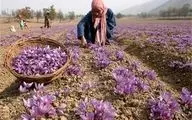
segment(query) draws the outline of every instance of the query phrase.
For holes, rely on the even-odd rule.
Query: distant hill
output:
[[[165,3],[156,8],[151,10],[150,13],[158,14],[161,10],[166,10],[170,8],[182,8],[184,4],[188,4],[187,3],[191,5],[192,8],[192,0],[170,0]]]
[[[187,3],[191,5],[192,8],[192,0],[153,0],[151,1],[150,1],[146,3],[139,5],[131,7],[120,12],[121,13],[127,15],[136,15],[143,12],[148,13],[157,14],[161,11],[163,10],[167,10],[169,8],[180,8],[185,4]]]
[[[147,2],[143,4],[134,6],[124,10],[119,13],[121,13],[127,15],[135,15],[142,12],[147,12],[147,13],[163,4],[167,2],[169,0],[153,0],[148,2]]]

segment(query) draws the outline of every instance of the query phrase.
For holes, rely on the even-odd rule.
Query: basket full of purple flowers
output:
[[[12,74],[20,80],[27,82],[33,82],[46,83],[58,78],[61,73],[65,72],[65,71],[70,63],[71,59],[71,56],[69,51],[60,43],[54,40],[48,38],[36,37],[38,38],[34,38],[27,40],[20,40],[9,47],[8,51],[6,52],[4,65]]]

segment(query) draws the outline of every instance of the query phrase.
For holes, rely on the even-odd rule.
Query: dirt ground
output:
[[[112,103],[118,114],[116,117],[117,120],[148,120],[149,115],[149,111],[146,104],[150,97],[159,95],[161,91],[167,91],[171,92],[174,96],[178,98],[183,84],[178,84],[178,87],[173,87],[173,85],[166,82],[169,77],[160,75],[157,70],[157,76],[156,80],[152,81],[146,79],[142,79],[151,86],[150,87],[149,91],[126,96],[121,96],[114,94],[113,90],[114,86],[114,81],[112,78],[111,71],[119,66],[129,66],[131,63],[138,62],[140,63],[139,69],[144,70],[151,70],[153,66],[151,66],[135,53],[131,53],[126,51],[124,47],[117,43],[113,43],[105,49],[113,53],[117,50],[125,50],[125,59],[121,62],[116,60],[112,58],[112,62],[107,68],[102,70],[98,70],[93,67],[93,56],[91,52],[88,48],[80,48],[80,58],[79,63],[82,67],[82,71],[86,74],[82,77],[70,76],[65,76],[45,86],[46,90],[51,92],[68,87],[70,91],[69,95],[61,98],[55,104],[61,103],[62,102],[66,103],[66,110],[64,115],[59,117],[59,116],[54,119],[59,120],[77,120],[79,119],[77,115],[75,115],[74,110],[79,100],[84,99],[86,97],[106,100]],[[22,99],[29,96],[28,92],[23,94],[19,93],[18,88],[21,82],[15,78],[4,66],[4,56],[6,53],[6,47],[0,46],[0,120],[14,120],[19,119],[21,114],[25,112],[25,109],[23,105]],[[5,35],[12,34],[8,29],[11,24],[17,27],[15,28],[19,30],[18,23],[5,23],[0,22],[0,34]],[[90,81],[97,84],[97,87],[84,91],[81,90],[81,83]],[[189,115],[184,113],[181,110],[180,113],[176,115],[176,120],[190,120]],[[65,41],[65,37],[66,33],[64,32],[59,35],[54,35],[55,39],[61,41]],[[29,23],[28,26],[32,29],[41,27],[43,23]],[[77,22],[73,22],[59,23],[55,23],[52,25],[67,24],[73,24]],[[21,35],[26,32],[26,31],[17,30]],[[126,20],[123,19],[117,22],[121,23]],[[73,47],[75,45],[71,44],[72,45],[68,47]],[[131,20],[127,23],[130,23],[134,20]],[[189,88],[191,86],[186,86]]]
[[[27,30],[21,30],[18,22],[16,22],[12,21],[8,23],[4,18],[0,18],[0,36],[14,34],[14,33],[10,31],[10,28],[12,24],[15,28],[17,32],[17,33],[21,33],[21,34],[30,32],[30,31],[26,29]],[[39,20],[39,22],[35,21],[37,20],[31,19],[33,20],[28,20],[27,23],[28,26],[30,30],[31,30],[42,27],[43,25],[44,27],[44,24],[43,19]],[[53,26],[61,25],[66,24],[71,25],[69,24],[74,24],[78,21],[77,20],[69,21],[70,20],[66,20],[61,22],[57,21],[50,21],[50,25]]]

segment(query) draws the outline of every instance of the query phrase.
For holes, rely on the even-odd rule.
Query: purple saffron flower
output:
[[[26,100],[24,98],[23,100],[24,106],[27,108],[31,108],[35,103],[34,99],[30,98]]]
[[[186,106],[192,107],[192,92],[191,92],[186,88],[182,88],[181,96],[180,97],[182,101],[182,103],[188,105]]]
[[[22,120],[34,120],[36,119],[28,114],[22,114],[21,117]]]
[[[81,118],[83,120],[113,120],[116,115],[115,109],[113,108],[112,104],[108,102],[100,101],[94,99],[89,101],[88,99],[85,99],[85,101],[81,101],[77,109],[77,113]]]
[[[96,51],[99,47],[97,44],[88,44],[90,50]]]
[[[87,90],[95,87],[96,83],[89,81],[87,82],[80,83],[82,84],[80,86],[82,90]]]
[[[115,55],[117,60],[123,60],[124,56],[124,52],[122,51],[116,51]]]
[[[121,67],[120,67],[113,70],[112,75],[116,82],[115,91],[116,93],[123,94],[130,94],[134,93],[139,90],[144,90],[144,91],[148,90],[149,86],[142,81],[137,78],[132,71],[129,70],[125,68]]]
[[[149,88],[149,86],[142,81],[140,80],[139,79],[137,85],[140,90],[142,90],[147,91]]]
[[[27,88],[30,88],[33,84],[33,82],[29,83],[23,82],[23,86]]]
[[[96,67],[100,69],[106,68],[111,62],[109,58],[110,54],[107,50],[102,47],[99,47],[93,50],[94,54],[94,59]]]
[[[179,110],[179,105],[175,99],[174,99],[170,93],[166,92],[167,93],[162,93],[161,96],[158,97],[158,98],[149,100],[149,104],[151,113],[150,115],[150,119],[155,120],[157,119],[162,120],[170,120],[174,117],[175,113]]]
[[[44,88],[44,84],[42,83],[35,83],[35,89],[38,90],[42,90]]]
[[[141,72],[143,73],[141,74],[145,77],[146,77],[150,80],[155,80],[157,76],[155,71],[153,70],[149,71],[151,70],[145,70]]]
[[[82,75],[81,66],[77,64],[73,64],[75,65],[70,65],[67,70],[67,73],[70,75],[78,75],[78,76]]]
[[[61,93],[59,90],[57,92],[56,90],[53,94],[54,96],[59,97],[60,97]]]
[[[41,118],[42,117],[53,117],[57,115],[57,110],[58,109],[54,108],[53,103],[56,99],[56,96],[51,94],[46,93],[46,92],[41,89],[40,90],[39,89],[33,93],[31,98],[25,99],[27,100],[23,99],[23,101],[24,105],[27,111],[32,118],[37,119]],[[42,84],[38,84],[40,85],[40,89],[42,86]],[[36,85],[37,87],[37,84]]]
[[[21,93],[28,92],[27,88],[22,86],[23,85],[20,85],[19,90]]]
[[[67,55],[60,47],[58,48],[53,49],[48,46],[43,48],[39,46],[35,47],[29,47],[24,49],[18,56],[13,59],[12,64],[13,68],[17,73],[29,76],[37,76],[41,75],[50,74],[54,72],[60,68],[66,63],[67,59]]]
[[[70,50],[72,57],[72,62],[73,64],[77,63],[78,59],[79,61],[80,54],[79,47],[75,47]]]
[[[101,69],[105,68],[111,63],[109,59],[110,58],[108,58],[104,56],[99,56],[101,57],[97,57],[95,60],[96,67]]]
[[[173,68],[177,68],[177,69],[182,67],[183,65],[183,63],[179,61],[174,61],[170,62],[169,66]]]
[[[40,97],[40,100],[45,103],[49,104],[56,100],[56,96],[47,94],[47,95]]]
[[[129,69],[133,71],[134,70],[138,70],[140,66],[140,63],[138,62],[133,62],[129,67]]]

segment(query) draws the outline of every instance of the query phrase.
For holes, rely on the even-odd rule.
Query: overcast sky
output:
[[[69,11],[74,11],[79,14],[84,14],[88,12],[90,10],[91,6],[91,1],[93,0],[0,0],[0,10],[7,10],[11,11],[13,9],[17,9],[22,8],[26,6],[32,7],[31,8],[36,10],[38,9],[42,10],[42,8],[46,8],[52,5],[54,5],[56,9],[57,10],[61,9],[64,13],[67,13]],[[152,0],[102,0],[104,1],[106,6],[110,8],[116,13],[132,6],[144,3]]]

